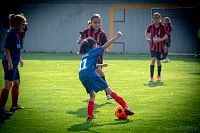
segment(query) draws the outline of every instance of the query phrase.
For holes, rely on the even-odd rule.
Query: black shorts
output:
[[[171,46],[171,42],[165,42],[164,44],[168,47],[170,47]]]
[[[159,60],[163,60],[164,58],[164,52],[161,52],[151,51],[151,58],[155,58],[154,57]]]
[[[5,62],[3,61],[2,63],[4,71],[4,79],[7,80],[12,81],[16,80],[20,80],[20,76],[19,71],[17,65],[13,65],[13,69],[12,70],[8,70],[8,66],[7,62]]]

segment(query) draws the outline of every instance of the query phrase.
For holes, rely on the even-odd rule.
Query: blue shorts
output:
[[[86,71],[82,72],[79,72],[79,78],[85,88],[88,94],[89,93],[92,91],[95,91],[97,93],[99,91],[106,90],[104,89],[108,88],[108,86],[106,82],[96,73],[89,73]]]
[[[4,70],[4,79],[7,80],[12,81],[16,80],[20,80],[20,76],[19,71],[17,65],[13,65],[13,69],[12,70],[8,70],[8,63],[4,61],[2,63]]]

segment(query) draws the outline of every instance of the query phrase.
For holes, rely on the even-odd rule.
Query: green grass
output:
[[[117,105],[113,100],[106,101],[104,92],[97,93],[94,112],[97,118],[90,122],[86,122],[86,115],[88,95],[80,82],[78,78],[78,72],[80,59],[79,55],[66,54],[27,53],[23,54],[25,63],[24,67],[20,68],[21,78],[20,103],[25,106],[31,108],[17,111],[10,119],[6,120],[4,124],[0,125],[0,132],[24,133],[59,132],[106,132],[104,133],[113,132],[121,133],[146,132],[151,133],[160,132],[200,132],[200,59],[190,57],[172,56],[170,63],[163,63],[162,78],[162,82],[147,83],[149,76],[149,56],[135,55],[120,55],[116,54],[110,55],[105,55],[105,61],[110,66],[104,69],[108,84],[127,101],[128,105],[135,111],[135,115],[126,120],[117,120],[114,114],[114,110]],[[0,86],[3,87],[3,70],[0,66]],[[10,96],[6,106],[9,109],[11,102]],[[154,73],[157,74],[157,68]]]

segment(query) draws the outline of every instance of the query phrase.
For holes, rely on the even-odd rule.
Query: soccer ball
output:
[[[118,119],[127,119],[128,118],[128,114],[127,116],[122,106],[120,105],[118,105],[115,109],[115,114]]]

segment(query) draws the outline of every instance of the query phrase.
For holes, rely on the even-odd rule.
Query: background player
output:
[[[164,41],[168,38],[167,36],[167,32],[165,27],[161,22],[161,15],[159,13],[155,13],[154,12],[153,17],[154,22],[148,26],[147,30],[145,32],[145,37],[148,42],[149,42],[150,46],[151,59],[150,70],[150,77],[149,81],[151,82],[153,81],[154,69],[155,62],[157,61],[158,73],[157,80],[160,81],[161,79],[161,64],[160,60],[163,59],[164,45]],[[150,39],[149,37],[150,34]]]
[[[4,48],[4,53],[2,61],[3,66],[4,70],[4,75],[5,85],[1,92],[0,103],[0,111],[1,117],[9,115],[12,115],[12,113],[4,109],[5,106],[7,101],[10,89],[12,89],[12,103],[11,110],[23,109],[25,107],[20,106],[18,103],[19,90],[20,80],[20,76],[18,68],[18,64],[20,64],[20,66],[23,66],[23,61],[21,57],[20,50],[21,50],[23,46],[22,44],[23,37],[19,37],[19,32],[22,33],[26,23],[26,18],[22,15],[19,14],[15,15],[13,14],[9,16],[10,22],[10,28],[7,34],[6,42]]]
[[[165,40],[164,53],[164,60],[162,61],[167,62],[169,61],[168,54],[169,48],[171,45],[171,39],[172,27],[171,22],[169,17],[165,17],[164,20],[164,24],[166,28],[167,32],[168,38],[169,39]]]

